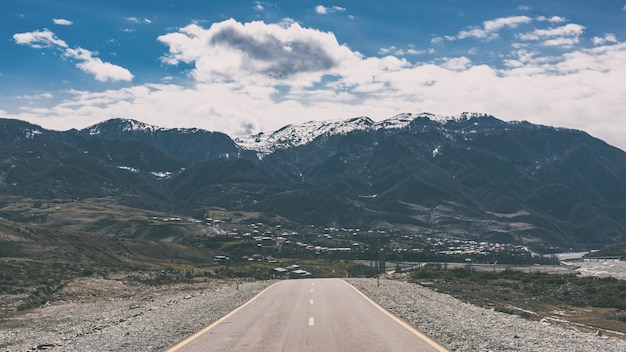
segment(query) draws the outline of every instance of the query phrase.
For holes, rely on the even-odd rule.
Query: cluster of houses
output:
[[[302,228],[300,233],[285,229],[280,224],[269,225],[262,223],[252,223],[242,230],[241,224],[235,225],[229,230],[223,229],[223,234],[231,235],[247,248],[254,245],[259,253],[280,253],[287,249],[290,254],[310,252],[317,254],[346,253],[346,258],[355,258],[362,253],[369,255],[374,252],[391,251],[399,254],[401,259],[403,254],[430,253],[453,256],[467,256],[471,257],[491,255],[495,253],[520,254],[526,255],[531,252],[524,246],[502,243],[483,241],[457,239],[438,236],[434,233],[413,233],[399,232],[392,229],[364,230],[356,228],[322,227],[312,225],[308,228]],[[271,274],[278,276],[287,275],[292,276],[304,275],[308,273],[297,271],[300,269],[276,268]],[[272,263],[277,262],[271,256],[267,257],[260,254],[254,254],[240,258],[244,261],[266,261]],[[217,225],[213,219],[207,219],[207,224]]]
[[[470,240],[451,239],[433,238],[427,238],[426,242],[439,250],[439,254],[454,255],[486,255],[491,253],[508,252],[529,252],[528,247],[517,245],[496,243],[481,241],[481,242]]]
[[[277,267],[270,270],[269,274],[275,278],[283,278],[287,277],[292,278],[302,278],[309,277],[313,273],[300,269],[299,265],[294,264],[286,267]],[[278,263],[275,257],[269,256],[264,256],[260,254],[256,253],[250,256],[243,256],[241,259],[245,261],[256,261],[260,262],[261,261],[269,263]],[[214,262],[219,263],[227,263],[232,260],[227,256],[221,255],[217,255],[213,257]]]
[[[283,277],[296,278],[303,278],[308,277],[312,275],[310,272],[300,269],[298,265],[290,265],[285,268],[279,267],[272,269],[272,275],[277,278]]]

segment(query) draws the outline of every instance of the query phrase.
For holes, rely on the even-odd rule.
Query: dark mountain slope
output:
[[[162,182],[150,174],[127,169],[122,169],[88,153],[78,151],[68,144],[61,144],[51,141],[44,141],[40,138],[19,140],[6,144],[0,144],[0,194],[15,195],[37,199],[66,199],[110,197],[118,197],[122,204],[136,205],[146,209],[162,209],[166,206],[174,207],[169,189],[162,187]]]
[[[183,161],[197,161],[221,158],[227,159],[231,158],[235,159],[241,157],[241,150],[228,135],[218,132],[213,132],[197,129],[165,129],[145,124],[135,120],[121,119],[112,119],[84,129],[77,132],[84,136],[96,136],[108,140],[141,142],[158,148],[163,152]]]
[[[115,196],[127,204],[152,209],[177,209],[191,214],[211,206],[273,213],[301,223],[353,227],[393,226],[418,231],[427,227],[453,236],[532,244],[553,244],[571,247],[586,247],[609,243],[626,242],[626,153],[580,131],[535,125],[525,122],[505,122],[488,115],[464,114],[459,117],[444,119],[427,114],[417,115],[403,114],[379,123],[363,118],[285,127],[266,140],[239,145],[224,134],[192,129],[162,129],[132,120],[114,119],[80,131],[55,132],[16,120],[0,120],[0,193],[42,198],[73,198]]]
[[[507,234],[512,239],[537,238],[552,242],[569,242],[583,244],[610,242],[626,234],[626,219],[624,190],[626,177],[626,157],[625,153],[581,132],[522,123],[507,123],[486,115],[442,123],[422,118],[415,119],[408,128],[392,130],[358,130],[351,133],[320,137],[308,144],[273,153],[260,162],[260,166],[265,170],[281,169],[292,174],[282,178],[300,186],[328,191],[365,208],[395,218],[399,215],[460,235],[472,237]],[[314,205],[319,203],[303,197],[302,202]],[[324,210],[316,206],[307,213]]]

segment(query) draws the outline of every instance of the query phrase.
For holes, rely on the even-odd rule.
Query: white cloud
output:
[[[65,26],[70,26],[74,23],[72,21],[64,19],[60,19],[54,18],[53,21],[55,24]]]
[[[17,33],[13,35],[13,37],[17,44],[26,45],[39,49],[42,48],[48,48],[57,46],[63,48],[67,48],[68,46],[64,41],[56,37],[55,34],[47,29],[42,30],[44,31],[38,31],[22,33]]]
[[[62,56],[80,61],[76,65],[76,67],[89,74],[93,75],[96,80],[101,81],[131,81],[133,76],[127,69],[110,63],[104,62],[100,59],[93,56],[93,53],[88,50],[79,47],[75,49],[69,47],[66,42],[56,37],[54,33],[46,29],[46,30],[23,33],[16,33],[13,37],[17,44],[30,46],[37,49],[48,48],[61,50]]]
[[[531,23],[532,19],[527,16],[511,16],[483,22],[483,28],[475,28],[468,30],[459,32],[457,36],[458,39],[473,38],[490,40],[498,37],[498,31],[503,28],[507,27],[511,28],[515,28],[521,24]]]
[[[585,27],[578,24],[568,24],[563,26],[549,29],[537,29],[529,33],[519,34],[518,38],[525,41],[543,41],[542,45],[549,46],[555,46],[570,47],[578,43],[581,35],[583,34]]]
[[[34,95],[25,95],[15,97],[18,99],[33,100],[35,100],[50,99],[54,97],[52,93],[47,92],[45,93]]]
[[[567,21],[567,19],[559,16],[554,16],[550,18],[549,21],[553,23],[561,23]]]
[[[532,10],[532,7],[525,5],[519,5],[517,8],[517,10],[522,11],[528,11]]]
[[[519,34],[520,39],[525,40],[538,40],[543,38],[552,37],[574,36],[576,37],[580,36],[583,32],[585,28],[584,26],[576,24],[567,24],[567,25],[555,28],[547,29],[538,29],[532,32],[525,34]]]
[[[93,56],[92,52],[88,50],[80,48],[74,49],[68,48],[65,52],[65,56],[76,59],[76,60],[80,61],[76,66],[83,71],[93,75],[95,79],[102,82],[111,81],[132,81],[133,76],[130,71],[120,66],[105,62],[98,58]]]
[[[346,8],[338,6],[327,7],[322,5],[319,5],[315,7],[315,9],[316,13],[321,14],[328,14],[338,12],[342,12],[346,11]]]
[[[418,50],[411,46],[407,49],[404,49],[398,48],[394,46],[391,46],[387,48],[382,48],[379,50],[379,54],[384,55],[404,56],[411,55],[419,55],[423,54],[427,52],[426,50]]]
[[[428,51],[423,50],[411,49],[407,49],[405,52],[406,55],[420,55],[425,53]]]
[[[259,1],[255,1],[255,6],[253,8],[258,11],[260,11],[264,10],[264,8],[263,4]]]
[[[597,36],[592,39],[593,44],[597,46],[598,45],[603,45],[607,43],[618,43],[618,41],[615,34],[611,33],[607,33],[602,37],[597,37]]]
[[[580,42],[579,38],[577,37],[559,37],[561,38],[548,39],[544,41],[543,41],[542,45],[546,46],[563,47],[569,48]]]
[[[139,24],[143,23],[145,24],[149,24],[153,22],[150,19],[146,18],[141,19],[136,17],[125,17],[125,20],[132,23]]]
[[[543,16],[538,16],[536,19],[537,21],[542,22],[546,22],[557,23],[561,23],[567,21],[567,19],[559,16],[554,16],[547,18],[549,17]]]
[[[273,130],[288,124],[318,119],[343,118],[366,115],[378,120],[403,112],[431,112],[439,114],[457,114],[462,111],[486,112],[506,120],[527,120],[535,123],[581,129],[624,149],[626,94],[626,43],[599,45],[590,49],[564,49],[562,54],[548,56],[538,51],[536,46],[520,49],[503,59],[503,67],[482,64],[466,57],[447,58],[425,63],[412,63],[394,56],[368,57],[339,44],[333,34],[292,24],[286,27],[261,22],[241,23],[229,19],[206,28],[193,24],[158,38],[167,46],[168,54],[163,60],[168,64],[186,63],[193,65],[192,77],[196,82],[185,86],[172,83],[148,84],[98,92],[72,91],[72,97],[52,106],[42,107],[43,102],[24,103],[20,112],[6,115],[57,129],[79,128],[117,116],[130,117],[163,127],[196,127],[226,132],[233,136],[244,133]],[[577,37],[535,32],[536,41],[557,40]],[[90,52],[76,52],[83,62],[89,62]]]
[[[471,67],[471,60],[466,57],[458,57],[456,58],[443,58],[441,61],[440,67],[450,70],[455,71],[462,71],[466,70]]]
[[[279,24],[266,24],[262,22],[251,22],[243,24],[232,19],[214,24],[207,30],[193,23],[177,31],[157,38],[169,47],[169,54],[163,57],[163,62],[172,66],[182,62],[194,65],[193,75],[196,80],[204,82],[236,80],[270,84],[277,81],[292,80],[296,77],[310,76],[318,77],[340,67],[347,60],[354,60],[359,55],[339,44],[333,34],[305,28],[294,22]]]

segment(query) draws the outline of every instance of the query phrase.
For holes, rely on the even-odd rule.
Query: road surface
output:
[[[304,280],[285,280],[273,285],[242,306],[186,340],[171,348],[168,352],[221,351],[253,351],[257,352],[270,351],[343,351],[347,352],[388,351],[421,351],[426,352],[447,350],[377,305],[353,287],[341,279],[308,279]]]

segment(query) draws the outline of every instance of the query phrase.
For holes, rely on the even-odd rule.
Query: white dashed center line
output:
[[[314,326],[314,317],[310,317],[309,320],[309,326]]]
[[[311,306],[312,305],[314,304],[314,300],[312,298],[310,301]]]

